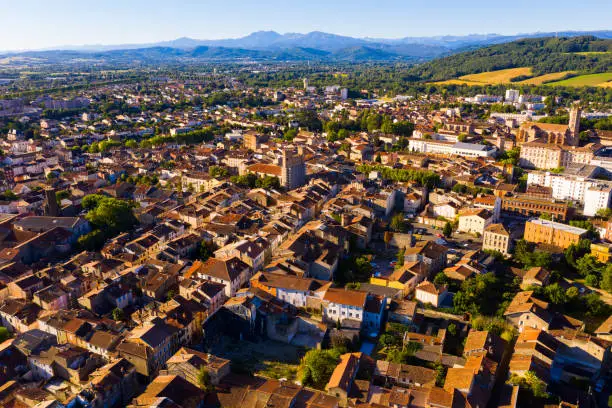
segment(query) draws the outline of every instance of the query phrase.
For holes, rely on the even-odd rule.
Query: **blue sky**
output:
[[[282,0],[95,0],[0,0],[0,50],[34,49],[66,45],[143,43],[174,39],[183,36],[201,39],[232,38],[243,36],[257,30],[274,30],[280,33],[322,31],[351,36],[396,38],[408,36],[459,35],[474,33],[494,33],[509,34],[542,31],[612,29],[612,0],[487,0],[434,0],[310,0],[306,1]]]

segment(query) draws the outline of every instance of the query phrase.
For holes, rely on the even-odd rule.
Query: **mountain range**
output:
[[[183,49],[195,48],[201,46],[253,49],[312,48],[328,51],[334,51],[344,48],[360,46],[367,46],[375,48],[381,45],[390,45],[394,46],[410,44],[416,44],[439,47],[449,50],[475,46],[482,46],[502,43],[524,38],[551,37],[555,36],[564,37],[591,35],[601,38],[612,38],[612,29],[602,31],[572,31],[528,33],[512,35],[488,34],[472,34],[461,36],[404,37],[395,39],[373,38],[366,37],[360,38],[315,31],[304,34],[300,33],[292,33],[280,34],[274,31],[257,31],[243,37],[230,39],[204,40],[182,37],[174,40],[142,44],[94,45],[72,46],[63,46],[50,48],[54,50],[101,51],[163,47]]]
[[[420,62],[465,51],[527,38],[556,37],[570,37],[590,35],[600,38],[612,38],[612,31],[572,31],[553,33],[537,33],[512,35],[484,34],[475,34],[463,36],[407,37],[396,39],[360,38],[338,35],[316,31],[304,34],[296,33],[280,34],[274,31],[258,31],[241,38],[213,40],[201,40],[184,37],[169,41],[145,44],[93,45],[58,47],[53,49],[3,53],[0,57],[20,56],[34,58],[43,63],[68,63],[86,60],[127,63],[149,63],[174,61],[229,60],[316,61],[345,62],[385,61],[405,61]]]

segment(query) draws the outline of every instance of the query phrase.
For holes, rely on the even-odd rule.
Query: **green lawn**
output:
[[[554,82],[550,82],[545,85],[553,86],[568,86],[572,87],[591,86],[611,86],[607,83],[612,80],[612,72],[603,73],[582,75],[577,76],[563,80]]]

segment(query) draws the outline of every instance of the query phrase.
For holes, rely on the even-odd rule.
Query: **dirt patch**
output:
[[[271,378],[286,378],[294,381],[297,375],[297,370],[302,356],[306,353],[307,349],[302,347],[297,347],[289,344],[268,340],[258,342],[240,341],[229,338],[224,338],[213,348],[212,353],[221,357],[231,360],[232,364],[232,371],[239,373],[243,373],[253,375],[259,375]]]

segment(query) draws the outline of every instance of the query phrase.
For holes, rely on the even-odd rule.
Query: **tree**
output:
[[[218,166],[211,166],[209,169],[209,175],[214,178],[223,178],[228,176],[229,175],[229,171],[226,167]]]
[[[291,128],[283,132],[283,139],[290,142],[297,136],[298,132],[298,130],[294,128]]]
[[[211,241],[202,240],[199,247],[197,251],[197,256],[201,261],[205,261],[209,259],[209,258],[213,256],[214,252],[217,248],[215,244]]]
[[[69,191],[65,190],[60,191],[56,192],[56,200],[59,202],[61,202],[61,200],[70,198],[71,195]]]
[[[11,337],[10,333],[6,327],[0,326],[0,344]]]
[[[116,321],[122,321],[126,319],[125,313],[123,310],[123,309],[116,307],[118,308],[113,309],[112,314],[113,319]]]
[[[134,149],[138,147],[138,143],[134,140],[132,139],[130,139],[125,142],[125,147],[132,149]]]
[[[605,269],[602,273],[601,275],[600,288],[609,292],[610,293],[612,293],[612,265],[608,264]]]
[[[446,222],[446,223],[443,228],[443,235],[448,238],[449,237],[452,235],[453,230],[452,225],[450,222]]]
[[[598,262],[597,258],[591,255],[586,255],[576,261],[576,270],[580,275],[585,277],[589,275],[598,275],[600,270],[601,270],[603,265]]]
[[[337,332],[331,336],[331,344],[333,349],[338,350],[347,350],[347,351],[351,348],[352,344],[351,345],[351,340],[340,332]]]
[[[176,291],[171,289],[171,290],[168,291],[166,295],[166,299],[169,301],[173,299],[176,295]]]
[[[604,219],[609,219],[611,216],[612,218],[612,208],[602,208],[597,211],[596,215]]]
[[[106,197],[97,201],[97,206],[87,213],[86,218],[91,224],[109,234],[115,234],[129,230],[138,223],[136,218],[133,213],[133,204],[127,201]]]
[[[546,286],[544,290],[545,290],[547,296],[553,304],[559,305],[563,305],[567,300],[566,294],[562,287],[558,283],[554,283],[554,284]]]
[[[449,283],[451,281],[450,280],[447,275],[443,272],[439,272],[434,278],[433,282],[437,285],[445,285]]]
[[[514,257],[516,261],[523,264],[527,268],[537,266],[547,268],[551,265],[552,261],[552,257],[550,253],[546,252],[538,251],[533,251],[533,245],[522,239],[517,242],[514,252]]]
[[[106,198],[102,195],[98,194],[92,194],[85,196],[82,200],[82,207],[87,210],[91,210],[97,207],[101,201]]]
[[[339,361],[340,354],[336,349],[326,350],[311,349],[303,356],[299,369],[301,383],[306,386],[311,386],[318,389],[324,389]]]
[[[265,176],[257,179],[255,183],[255,187],[267,189],[267,190],[272,189],[279,189],[280,187],[280,182],[278,178],[279,177],[271,176]]]
[[[371,264],[369,258],[365,256],[360,256],[355,259],[355,273],[357,281],[365,281],[369,279],[372,274],[373,269]]]
[[[498,304],[500,295],[499,290],[500,283],[498,278],[492,273],[486,273],[467,279],[461,284],[461,288],[456,294],[453,299],[454,308],[457,313],[470,313],[473,315],[478,315],[483,314],[488,315],[492,315],[495,311]]]
[[[579,294],[579,290],[577,287],[573,286],[570,286],[566,291],[565,295],[568,302],[574,301],[574,300],[578,298]]]
[[[322,123],[318,116],[317,111],[309,109],[304,109],[296,113],[295,117],[298,122],[300,126],[308,128],[308,130],[313,131],[322,131]]]
[[[406,248],[402,248],[398,250],[397,257],[397,261],[396,266],[399,267],[403,266],[404,264],[404,260]]]
[[[447,372],[447,368],[443,364],[439,362],[435,362],[434,365],[434,369],[436,373],[435,385],[438,387],[443,387],[445,382]]]
[[[214,386],[212,384],[210,375],[208,371],[205,366],[201,366],[199,371],[198,372],[197,377],[197,381],[199,386],[203,391],[207,392],[211,392],[214,390]]]
[[[546,392],[546,383],[538,377],[536,373],[532,371],[527,371],[523,377],[516,375],[512,375],[508,382],[514,385],[518,385],[527,389],[530,390],[533,395],[538,398],[544,398],[548,396]]]
[[[404,221],[403,216],[401,213],[396,213],[392,218],[390,224],[390,226],[394,231],[402,233],[406,232],[408,227],[406,222]]]
[[[593,287],[595,287],[595,288],[599,286],[599,280],[597,275],[595,274],[587,274],[585,280],[586,285]]]
[[[78,238],[77,242],[80,248],[87,251],[96,251],[101,249],[105,243],[106,239],[104,232],[100,229],[96,229]]]
[[[12,190],[8,189],[1,193],[0,196],[3,200],[9,201],[13,201],[18,200],[18,197]]]
[[[456,336],[457,334],[457,326],[453,323],[452,323],[448,325],[447,330],[452,336]]]

